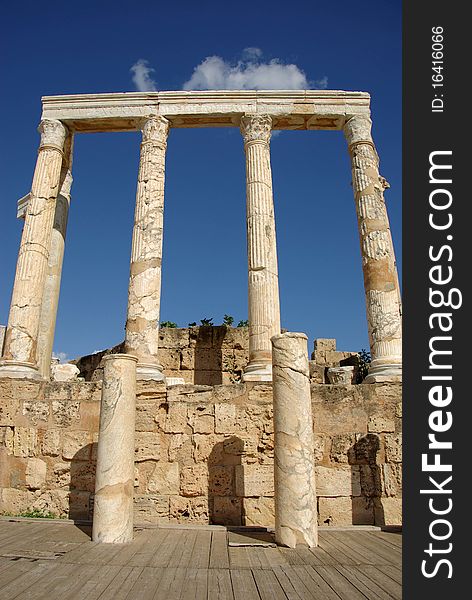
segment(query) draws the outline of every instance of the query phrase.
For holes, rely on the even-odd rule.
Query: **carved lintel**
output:
[[[244,115],[241,119],[240,128],[245,144],[255,141],[261,141],[269,144],[272,128],[272,119],[269,115],[259,114],[255,114],[253,115]]]

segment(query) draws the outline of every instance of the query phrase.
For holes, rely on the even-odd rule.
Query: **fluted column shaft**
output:
[[[159,329],[161,282],[165,169],[165,157],[169,124],[165,118],[158,116],[149,118],[144,124],[142,130],[142,139],[132,244],[125,345],[125,351],[138,357],[137,373],[139,379],[164,379],[157,358],[159,340]]]
[[[62,167],[60,192],[57,197],[51,240],[41,313],[38,340],[38,359],[40,375],[44,378],[50,378],[51,361],[53,350],[56,321],[59,299],[65,243],[71,196],[72,176],[73,134],[69,134],[66,139]]]
[[[379,160],[371,135],[371,120],[367,117],[356,117],[348,120],[344,128],[351,158],[353,187],[358,223],[364,280],[368,328],[372,361],[365,383],[401,380],[402,352],[402,334],[401,299],[394,250],[388,216],[384,198],[384,190],[390,186],[379,173]]]
[[[56,204],[56,200],[61,183],[61,169],[63,158],[63,151],[67,130],[61,122],[56,120],[43,120],[40,125],[41,141],[25,221],[18,257],[3,356],[0,366],[0,375],[15,377],[39,377],[38,366],[38,336],[40,319]]]
[[[275,222],[270,159],[270,140],[272,121],[269,115],[247,115],[241,118],[241,131],[243,136],[246,159],[247,223],[249,343],[249,362],[243,374],[243,381],[264,381],[272,379],[272,358],[271,337],[280,333],[280,312]]]

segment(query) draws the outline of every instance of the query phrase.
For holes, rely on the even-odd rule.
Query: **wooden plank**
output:
[[[273,568],[285,565],[288,566],[288,563],[285,558],[280,552],[278,548],[262,548],[263,554],[271,568]]]
[[[161,529],[162,530],[149,530],[145,532],[145,538],[138,551],[128,561],[128,566],[141,566],[162,567],[166,566],[171,555],[173,549],[178,540],[173,531]]]
[[[185,580],[180,600],[207,600],[208,582],[207,580],[208,576],[208,569],[199,569],[191,567],[191,568],[186,569],[185,575]]]
[[[395,581],[401,585],[402,585],[402,570],[392,565],[377,565],[378,569],[387,575]]]
[[[210,568],[208,571],[208,600],[233,600],[234,598],[231,579],[229,570],[225,569]]]
[[[110,559],[109,564],[119,566],[127,566],[132,557],[142,550],[151,535],[150,531],[142,530],[136,533],[135,537],[131,543],[121,544],[120,547],[119,552]]]
[[[336,534],[331,534],[331,544],[344,552],[344,553],[352,558],[353,562],[348,564],[356,565],[363,564],[376,564],[380,560],[378,555],[356,541],[355,539],[342,535],[343,531]]]
[[[124,600],[128,597],[128,593],[139,578],[143,569],[142,567],[128,567],[119,565],[119,571],[117,575],[109,584],[99,597],[99,600]]]
[[[335,559],[327,552],[325,548],[319,546],[315,548],[309,548],[302,546],[297,546],[296,553],[300,556],[301,560],[301,564],[314,566],[319,565],[328,565],[335,564]]]
[[[163,573],[159,586],[154,597],[157,600],[163,599],[168,600],[180,600],[181,595],[186,581],[186,569],[181,567],[166,567],[168,568],[162,569]]]
[[[375,598],[379,600],[391,600],[391,596],[363,573],[363,567],[341,566],[336,567],[340,572],[368,598]]]
[[[83,559],[84,555],[91,551],[98,543],[96,542],[83,542],[75,548],[57,560],[63,563],[69,563],[80,564]]]
[[[47,563],[33,564],[31,570],[25,571],[19,576],[10,581],[7,585],[1,587],[0,592],[0,597],[4,600],[12,600],[18,597],[23,597],[26,590],[32,586],[37,584],[42,578],[48,577],[51,570],[55,568],[55,565],[49,561]],[[11,562],[9,566],[13,566]]]
[[[312,592],[314,598],[321,598],[324,600],[339,600],[339,596],[328,584],[315,569],[318,567],[306,566],[304,567],[294,567],[295,572],[296,572],[305,584]]]
[[[209,568],[212,569],[229,569],[230,564],[229,561],[229,557],[227,539],[227,532],[214,530],[212,533]]]
[[[47,598],[50,600],[62,599],[70,587],[74,585],[78,578],[80,578],[85,569],[88,573],[92,573],[92,567],[88,566],[80,566],[69,564],[59,564],[55,561],[57,568],[52,570],[48,575],[26,590],[21,596],[21,600],[37,600]]]
[[[288,600],[279,581],[273,572],[269,570],[259,569],[252,569],[252,571],[257,587],[261,600]]]
[[[230,573],[232,588],[235,600],[260,600],[260,598],[256,584],[251,569],[232,569]]]
[[[7,569],[4,569],[0,574],[0,590],[24,574],[34,569],[36,565],[30,561],[9,561],[11,566]]]
[[[345,532],[345,535],[354,542],[356,542],[360,545],[370,549],[380,557],[393,564],[400,564],[402,559],[401,549],[388,548],[377,539],[365,532]]]
[[[402,586],[388,576],[384,573],[376,566],[364,565],[363,570],[364,574],[368,577],[391,596],[396,599],[401,600],[402,596]]]
[[[249,563],[252,569],[265,569],[270,568],[270,564],[266,556],[263,551],[265,549],[262,547],[247,547],[247,555]]]
[[[72,600],[97,600],[102,593],[119,573],[121,567],[117,566],[101,566],[95,568],[92,574],[87,580],[83,582],[80,588],[70,591],[66,597]]]
[[[338,595],[338,596],[344,600],[365,600],[365,596],[339,571],[334,566],[319,566],[314,568],[316,571]]]
[[[402,547],[402,533],[400,532],[397,533],[389,531],[382,531],[375,534],[377,535],[383,540],[397,547]]]
[[[191,544],[190,553],[193,548],[192,539],[194,535],[194,530],[183,530],[178,532],[180,535],[167,564],[168,567],[185,568],[187,565],[190,554],[188,554],[189,547]]]
[[[294,570],[295,569],[289,567],[284,569],[278,567],[274,567],[274,572],[288,600],[312,600],[314,596],[308,587],[303,582]]]
[[[332,566],[339,564],[350,565],[360,564],[360,562],[354,558],[350,552],[345,548],[336,544],[332,533],[330,537],[326,537],[320,540],[320,544],[321,548],[325,550],[327,554],[331,556],[333,560]]]
[[[247,553],[247,547],[228,547],[229,555],[229,559],[231,568],[238,569],[250,569],[250,564]]]
[[[164,600],[167,596],[158,594],[158,590],[162,580],[166,573],[166,569],[149,567],[148,566],[142,568],[138,578],[135,581],[124,598],[127,600],[152,600],[156,598]]]
[[[209,568],[211,541],[212,532],[209,530],[203,530],[197,532],[197,538],[194,545],[190,559],[190,563],[191,567],[199,569],[205,569]]]

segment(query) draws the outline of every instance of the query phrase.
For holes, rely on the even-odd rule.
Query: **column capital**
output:
[[[63,152],[64,145],[68,130],[64,124],[60,120],[43,119],[40,123],[38,130],[41,135],[40,149],[46,147],[53,147]]]
[[[267,143],[271,142],[270,141],[272,126],[272,119],[269,115],[263,114],[246,114],[241,119],[240,124],[240,128],[245,144],[255,141],[261,141]]]
[[[365,142],[373,144],[371,133],[372,123],[371,119],[367,116],[357,116],[357,115],[350,118],[344,125],[344,133],[349,147],[360,142]]]
[[[161,144],[165,144],[168,136],[170,122],[164,116],[157,115],[158,116],[153,116],[143,121],[141,129],[142,129],[142,139],[143,143],[152,142]]]

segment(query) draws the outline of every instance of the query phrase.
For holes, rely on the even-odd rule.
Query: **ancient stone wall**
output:
[[[176,386],[166,389],[163,383],[139,382],[137,395],[135,475],[135,522],[177,522],[261,525],[273,525],[273,452],[272,385],[251,383],[214,386]],[[0,379],[0,511],[15,514],[36,508],[77,519],[90,519],[92,515],[101,382],[48,383],[23,380]],[[313,410],[319,522],[323,525],[364,524],[399,524],[401,520],[401,386],[396,384],[343,385],[313,384],[311,388]]]

